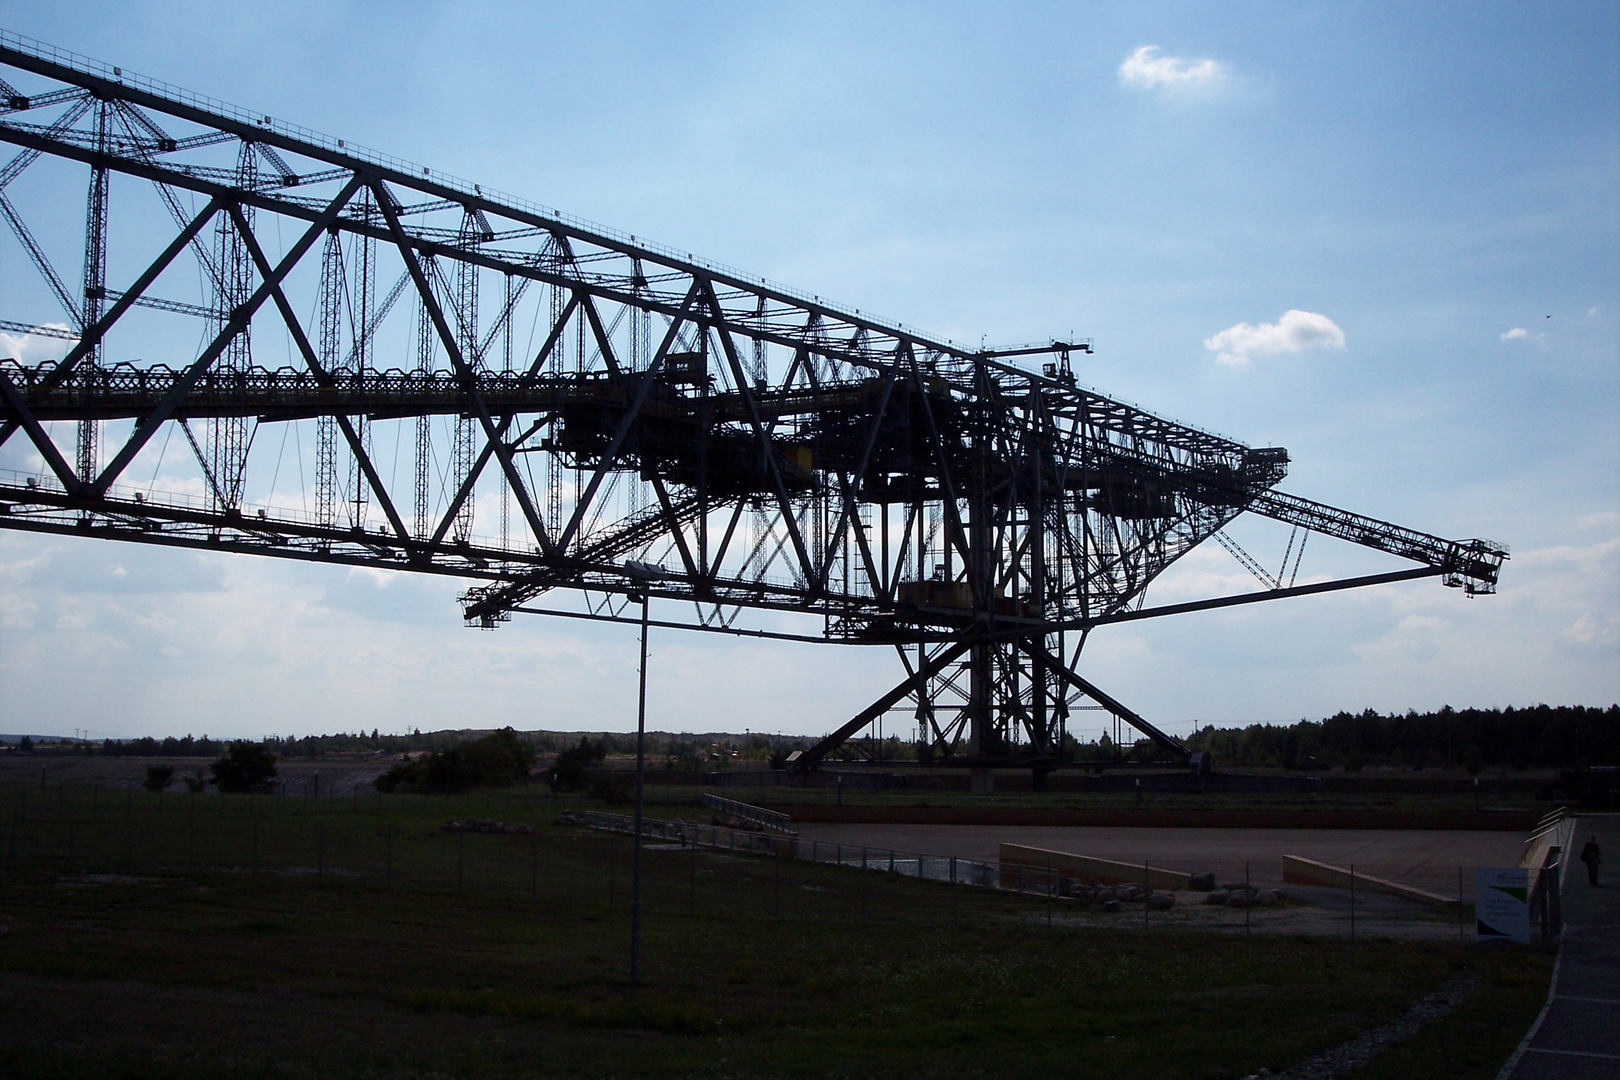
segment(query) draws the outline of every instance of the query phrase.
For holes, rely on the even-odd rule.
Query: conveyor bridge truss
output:
[[[1105,623],[1428,575],[1473,592],[1493,592],[1505,550],[1484,540],[1448,541],[1278,492],[1288,457],[1168,421],[1077,385],[1070,365],[1083,340],[996,351],[957,345],[494,192],[8,34],[0,34],[0,204],[15,265],[32,264],[34,279],[10,275],[0,317],[0,527],[455,576],[475,582],[462,599],[468,621],[489,628],[560,590],[584,594],[582,617],[614,620],[646,588],[683,628],[880,646],[896,650],[906,678],[802,758],[807,765],[842,747],[886,712],[904,711],[939,761],[1058,765],[1067,716],[1084,700],[1138,729],[1137,758],[1187,762],[1187,749],[1078,673],[1086,633]],[[1172,563],[1246,512],[1388,552],[1416,565],[1371,577],[1299,585],[1265,573],[1259,592],[1159,608],[1144,606],[1145,589]],[[664,567],[650,583],[625,565]]]

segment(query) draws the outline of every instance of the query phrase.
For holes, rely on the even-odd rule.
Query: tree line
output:
[[[385,734],[374,728],[368,735],[365,731],[303,736],[271,736],[254,741],[281,759],[310,759],[361,754],[381,755],[446,753],[486,734],[488,730],[463,729],[426,732],[416,729],[404,734]],[[813,737],[753,733],[741,735],[721,733],[694,734],[647,733],[647,754],[654,767],[707,769],[723,762],[766,759],[812,745]],[[94,748],[106,756],[155,757],[217,757],[237,740],[215,740],[206,735],[199,738],[188,734],[184,737],[107,739]],[[592,733],[549,731],[513,733],[533,755],[549,755],[575,749],[582,738],[588,739],[599,758],[635,753],[634,733]]]
[[[1312,770],[1338,767],[1352,771],[1368,766],[1419,768],[1465,768],[1474,773],[1484,768],[1576,767],[1620,764],[1620,706],[1597,707],[1536,705],[1522,708],[1456,710],[1448,705],[1436,712],[1379,713],[1371,708],[1357,714],[1344,711],[1320,721],[1302,720],[1291,725],[1255,724],[1240,728],[1204,728],[1185,740],[1190,750],[1211,752],[1218,766],[1264,766]]]

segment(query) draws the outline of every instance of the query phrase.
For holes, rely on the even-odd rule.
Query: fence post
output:
[[[1245,902],[1244,906],[1245,916],[1245,929],[1246,937],[1251,931],[1251,923],[1250,914],[1253,898],[1252,890],[1250,888],[1250,863],[1245,862]]]
[[[531,904],[538,904],[538,832],[531,833]]]
[[[135,829],[133,814],[133,789],[126,789],[126,819],[127,833],[126,870],[129,875],[133,876],[134,872],[133,861],[134,837]]]
[[[1355,941],[1356,919],[1355,896],[1355,871],[1354,864],[1350,864],[1349,868],[1350,878],[1350,936],[1352,941]]]
[[[774,918],[780,919],[781,854],[773,848],[774,878],[773,893]]]
[[[1458,882],[1459,942],[1466,942],[1465,920],[1463,910],[1463,868],[1458,866]]]
[[[196,793],[192,792],[188,794],[188,857],[187,864],[189,870],[195,866],[195,857]]]
[[[392,883],[392,840],[393,830],[391,826],[385,831],[386,859],[386,886],[391,889]]]
[[[1054,895],[1055,890],[1053,886],[1052,875],[1052,864],[1049,856],[1047,862],[1047,897],[1048,901],[1047,908],[1047,928],[1050,932],[1052,928],[1053,908],[1055,904]]]
[[[696,831],[694,830],[691,849],[690,869],[689,880],[690,885],[689,906],[689,916],[695,918],[696,908],[696,884],[697,854],[698,848]]]
[[[1153,891],[1150,884],[1149,863],[1147,859],[1144,859],[1144,879],[1143,883],[1146,894],[1143,899],[1144,921],[1144,930],[1146,931],[1149,927],[1149,914],[1150,906],[1147,901],[1151,896]]]
[[[324,877],[324,831],[325,819],[323,815],[318,821],[318,850],[317,871],[318,877]]]
[[[458,831],[457,872],[457,890],[459,894],[464,888],[464,864],[465,830]]]

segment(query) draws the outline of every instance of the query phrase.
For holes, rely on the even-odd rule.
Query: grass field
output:
[[[1551,964],[1538,953],[1376,941],[1227,936],[1065,927],[1042,900],[763,857],[664,847],[645,853],[643,985],[628,986],[630,842],[619,836],[548,824],[560,807],[554,800],[407,797],[331,799],[261,798],[17,788],[1,792],[0,1074],[10,1077],[849,1076],[1234,1077],[1279,1070],[1397,1016],[1414,998],[1464,977],[1475,987],[1461,1008],[1385,1058],[1430,1077],[1491,1077],[1541,1005]],[[445,821],[496,816],[534,831],[500,835],[446,831]]]

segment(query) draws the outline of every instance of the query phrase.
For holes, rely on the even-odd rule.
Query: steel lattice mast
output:
[[[0,206],[41,287],[5,297],[0,329],[60,342],[60,361],[0,356],[0,444],[26,445],[44,464],[32,474],[0,472],[0,526],[459,576],[477,581],[463,599],[468,621],[491,627],[556,589],[584,593],[589,618],[615,619],[636,589],[625,561],[668,565],[652,594],[689,603],[683,628],[878,645],[896,650],[907,678],[805,755],[814,762],[894,708],[908,708],[932,750],[959,762],[1057,764],[1068,710],[1087,697],[1148,737],[1138,754],[1185,761],[1186,748],[1078,674],[1086,633],[1109,622],[1429,575],[1472,592],[1492,592],[1506,549],[1483,540],[1449,541],[1277,492],[1288,457],[1169,421],[1077,385],[1069,365],[1079,340],[1011,350],[970,349],[392,159],[0,32],[0,138],[17,152],[0,170]],[[1419,565],[1389,574],[1300,586],[1260,571],[1265,591],[1165,608],[1142,607],[1153,578],[1245,511],[1392,553]],[[12,183],[42,168],[89,183],[83,298],[69,296]],[[289,431],[313,446],[314,493],[281,486]],[[743,625],[745,611],[817,616],[819,633],[780,634]],[[203,499],[163,494],[155,487],[165,465],[199,474]],[[109,215],[117,213],[149,249],[108,259]],[[266,366],[264,341],[287,340],[291,363]],[[41,211],[68,184],[31,188]],[[138,267],[113,289],[108,265]],[[1038,373],[1013,361],[1046,356]]]

